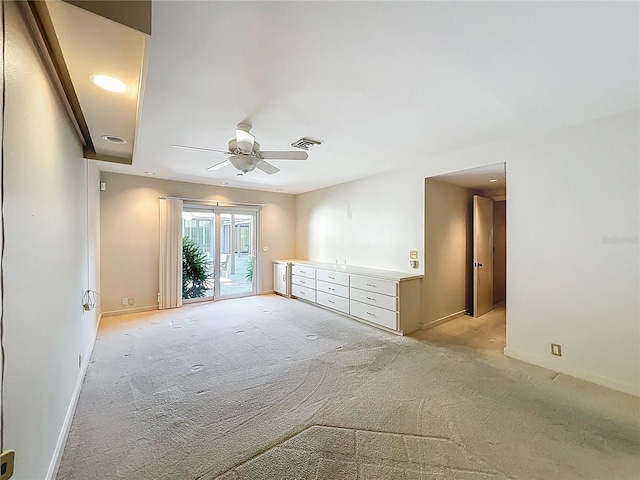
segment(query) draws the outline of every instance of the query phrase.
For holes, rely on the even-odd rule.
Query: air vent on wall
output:
[[[301,138],[301,139],[292,143],[291,146],[293,147],[302,149],[307,150],[311,147],[315,145],[319,145],[322,143],[321,142],[314,140],[306,138]]]

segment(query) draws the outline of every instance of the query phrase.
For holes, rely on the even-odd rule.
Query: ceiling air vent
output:
[[[292,143],[291,146],[293,147],[302,149],[307,150],[311,147],[315,145],[319,145],[322,143],[321,142],[306,138],[303,138],[299,140]]]

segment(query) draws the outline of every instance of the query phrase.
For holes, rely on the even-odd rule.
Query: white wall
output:
[[[350,265],[417,273],[423,273],[423,190],[415,188],[416,180],[422,184],[425,177],[417,178],[414,171],[397,171],[298,195],[296,206],[296,258],[328,262],[343,261]],[[411,250],[418,250],[420,265],[416,271],[409,266],[409,254]]]
[[[171,196],[210,200],[223,200],[245,203],[263,204],[260,215],[260,242],[257,254],[259,263],[258,292],[268,292],[273,290],[272,260],[294,257],[295,251],[295,199],[293,195],[189,183],[103,172],[101,178],[107,185],[107,190],[101,193],[101,260],[103,313],[158,308],[157,298],[159,278],[159,196]],[[120,306],[122,297],[135,298],[135,305],[131,307]],[[268,246],[268,252],[262,252],[261,246]]]
[[[346,257],[349,263],[406,271],[408,250],[424,241],[423,220],[424,178],[506,161],[509,206],[507,214],[507,306],[508,310],[506,354],[624,391],[640,394],[640,380],[639,231],[639,111],[635,110],[527,139],[501,143],[426,159],[410,171],[394,172],[300,195],[297,200],[297,252],[299,257],[317,260],[330,260]],[[563,357],[552,357],[550,353],[551,342],[563,344]],[[615,236],[618,243],[606,243]]]
[[[422,323],[426,325],[439,323],[443,320],[472,309],[471,291],[473,283],[471,264],[473,260],[473,227],[472,223],[473,195],[479,193],[473,190],[428,178],[425,183],[425,270],[423,284],[423,299],[424,305]]]
[[[47,75],[17,5],[6,1],[6,66],[7,70],[5,152],[5,301],[4,308],[6,359],[5,386],[5,448],[16,450],[15,480],[42,479],[53,473],[73,410],[74,396],[81,384],[83,369],[88,362],[98,320],[96,309],[86,313],[82,307],[83,292],[88,288],[97,290],[98,265],[95,253],[98,229],[98,170],[83,159],[80,141]],[[79,367],[79,354],[83,354],[83,366]]]

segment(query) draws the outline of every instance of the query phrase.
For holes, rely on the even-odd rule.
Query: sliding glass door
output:
[[[219,297],[230,297],[251,295],[256,293],[254,273],[256,248],[256,212],[232,213],[226,210],[219,215],[221,228],[220,239],[220,265],[221,269]]]
[[[216,218],[213,210],[195,206],[183,205],[183,266],[182,270],[183,280],[182,284],[183,302],[207,300],[213,299],[214,295],[216,250],[215,245],[215,230]]]
[[[199,301],[238,297],[256,294],[256,267],[257,221],[257,211],[228,207],[224,208],[185,204],[183,208],[183,302],[187,303]]]

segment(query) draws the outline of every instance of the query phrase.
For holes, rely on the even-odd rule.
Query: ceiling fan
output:
[[[280,171],[277,167],[265,161],[266,159],[275,160],[307,160],[308,154],[303,151],[262,151],[258,142],[255,141],[254,135],[250,133],[251,125],[246,123],[239,123],[236,129],[236,137],[228,142],[228,149],[227,151],[184,145],[172,145],[173,147],[187,149],[212,152],[224,154],[229,156],[227,159],[213,165],[206,169],[208,171],[220,169],[230,164],[238,170],[242,172],[239,176],[245,174],[257,168],[268,174],[274,174]]]

